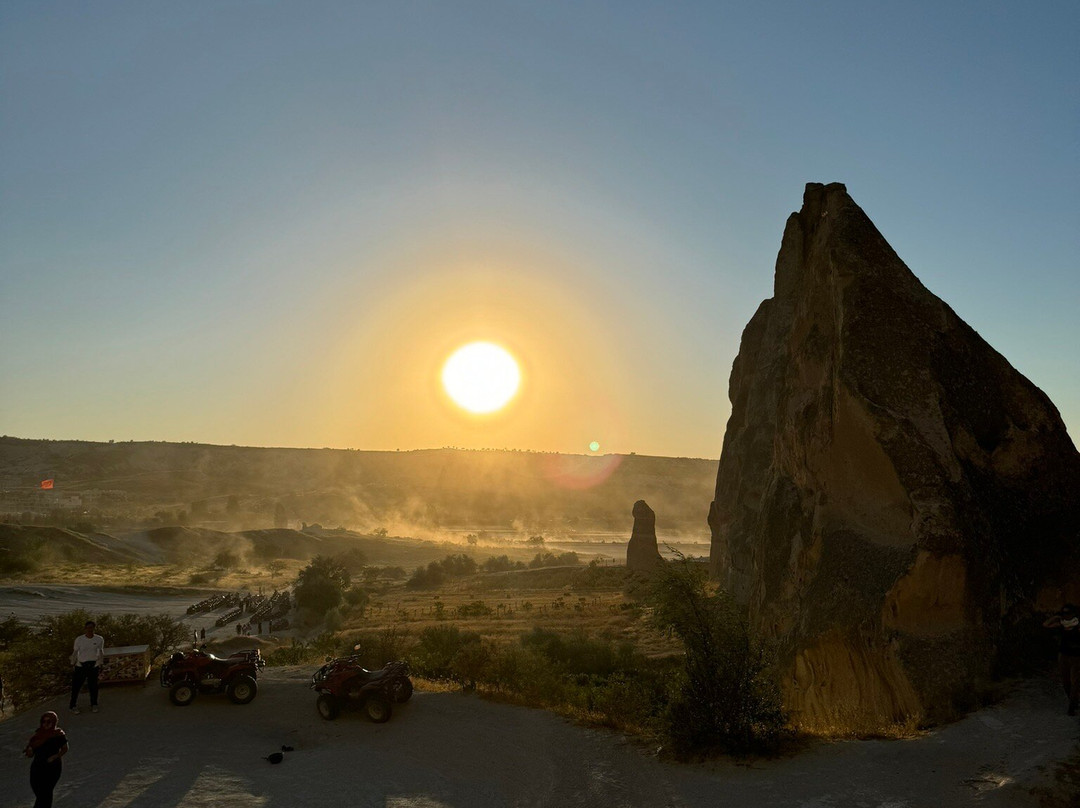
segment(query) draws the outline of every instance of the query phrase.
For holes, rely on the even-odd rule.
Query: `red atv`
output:
[[[266,664],[258,649],[237,651],[226,658],[219,658],[199,649],[186,652],[175,652],[161,668],[161,686],[169,688],[169,697],[173,704],[179,706],[188,706],[199,693],[225,693],[235,704],[248,704],[256,697],[258,690],[257,682],[258,670]]]
[[[392,704],[407,702],[413,693],[413,685],[409,677],[408,662],[398,661],[389,663],[377,671],[363,669],[357,656],[349,656],[330,660],[313,674],[311,687],[319,693],[316,703],[317,710],[325,720],[336,719],[343,709],[362,710],[372,722],[381,723],[388,721],[392,714]]]

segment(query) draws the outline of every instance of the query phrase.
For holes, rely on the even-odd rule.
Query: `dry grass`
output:
[[[286,559],[284,570],[274,577],[266,568],[254,566],[229,569],[174,565],[151,565],[131,564],[123,565],[57,564],[25,575],[4,579],[6,583],[30,581],[34,583],[84,585],[114,588],[137,586],[142,587],[215,589],[256,591],[260,587],[267,591],[289,586],[305,562]]]
[[[415,636],[428,627],[451,624],[500,643],[516,642],[524,634],[537,627],[561,633],[584,632],[589,636],[631,641],[646,656],[659,656],[682,652],[678,640],[664,636],[652,629],[641,609],[629,601],[620,589],[576,591],[567,588],[505,588],[493,590],[484,584],[482,575],[468,580],[449,583],[436,590],[424,591],[409,590],[402,585],[387,586],[374,595],[362,615],[354,611],[346,615],[343,631],[376,631],[392,627],[403,628]],[[459,616],[459,609],[478,603],[490,610],[490,614]]]

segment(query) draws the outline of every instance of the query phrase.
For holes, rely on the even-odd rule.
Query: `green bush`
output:
[[[304,642],[294,640],[293,644],[277,648],[265,655],[266,664],[270,667],[288,665],[299,665],[312,662],[316,659],[314,651]]]
[[[493,614],[494,610],[481,600],[477,600],[470,603],[460,605],[457,609],[457,617],[464,618],[486,616]]]
[[[525,569],[524,562],[512,562],[506,554],[501,556],[489,557],[481,566],[482,571],[490,573],[510,571],[517,569]]]
[[[344,601],[351,607],[358,610],[362,613],[364,608],[366,607],[370,599],[369,593],[365,589],[355,586],[344,592]]]
[[[448,555],[442,561],[432,561],[425,567],[418,567],[406,583],[406,587],[412,589],[422,589],[435,588],[441,585],[449,578],[466,576],[475,574],[478,568],[475,560],[464,554]]]
[[[358,655],[363,666],[370,669],[377,669],[391,661],[406,658],[409,648],[409,633],[399,627],[389,627],[379,632],[364,632],[353,636],[345,642],[349,649],[346,653]]]
[[[438,562],[432,562],[426,567],[418,567],[406,583],[405,586],[410,589],[428,589],[440,587],[445,581],[446,577],[442,569],[438,566]]]
[[[710,587],[704,566],[681,558],[661,566],[654,577],[650,593],[656,627],[672,631],[682,640],[686,654],[665,717],[665,731],[676,755],[684,757],[716,751],[739,753],[770,750],[776,746],[787,720],[782,709],[779,688],[768,667],[764,647],[751,636],[745,617],[725,590]]]
[[[565,552],[557,555],[549,551],[539,553],[529,562],[528,567],[532,569],[553,566],[574,566],[580,563],[579,555],[575,552]]]
[[[239,555],[233,551],[223,550],[216,555],[212,565],[219,568],[225,568],[230,569],[238,567],[241,563],[241,559]]]
[[[367,563],[367,558],[364,552],[357,548],[352,548],[333,557],[335,561],[351,575],[356,575],[362,573]]]
[[[464,631],[453,625],[427,627],[420,633],[417,644],[411,651],[411,664],[419,675],[427,678],[460,681],[462,672],[456,667],[460,655],[467,646],[480,644],[482,640],[479,634],[475,632]]]
[[[619,671],[626,671],[635,667],[639,661],[635,659],[632,643],[624,642],[617,644],[608,639],[592,639],[581,629],[569,634],[561,634],[547,629],[535,628],[521,638],[521,646],[537,651],[551,663],[567,673],[607,676]]]
[[[341,604],[344,592],[350,586],[350,574],[335,557],[316,556],[310,563],[299,572],[294,591],[297,606],[306,609],[319,616],[325,615],[330,609],[337,607]]]
[[[333,607],[326,612],[324,618],[324,625],[327,631],[334,632],[339,631],[342,627],[344,623],[343,617],[338,607]]]
[[[93,619],[96,623],[96,632],[105,638],[106,647],[149,644],[151,657],[155,660],[166,652],[188,639],[188,628],[165,614],[151,616],[102,614],[95,616],[83,609],[62,614],[43,617],[38,627],[25,632],[16,632],[0,655],[0,673],[14,702],[21,706],[59,693],[69,686],[72,668],[70,658],[75,637],[83,632],[85,621]]]
[[[0,651],[5,651],[11,646],[30,637],[32,633],[30,627],[22,623],[13,615],[0,622]]]

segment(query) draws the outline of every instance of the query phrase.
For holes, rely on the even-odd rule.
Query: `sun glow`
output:
[[[521,376],[518,364],[511,354],[502,347],[490,342],[474,342],[463,346],[450,355],[443,366],[441,376],[444,389],[456,404],[467,411],[476,414],[492,413],[504,407],[516,394],[520,386]]]

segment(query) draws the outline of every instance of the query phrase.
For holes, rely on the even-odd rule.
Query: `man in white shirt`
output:
[[[94,621],[86,621],[84,633],[75,638],[71,660],[74,668],[70,703],[69,707],[71,712],[78,714],[77,699],[83,684],[87,683],[90,697],[92,713],[98,712],[98,680],[100,669],[104,660],[104,638],[94,632],[95,626]]]

